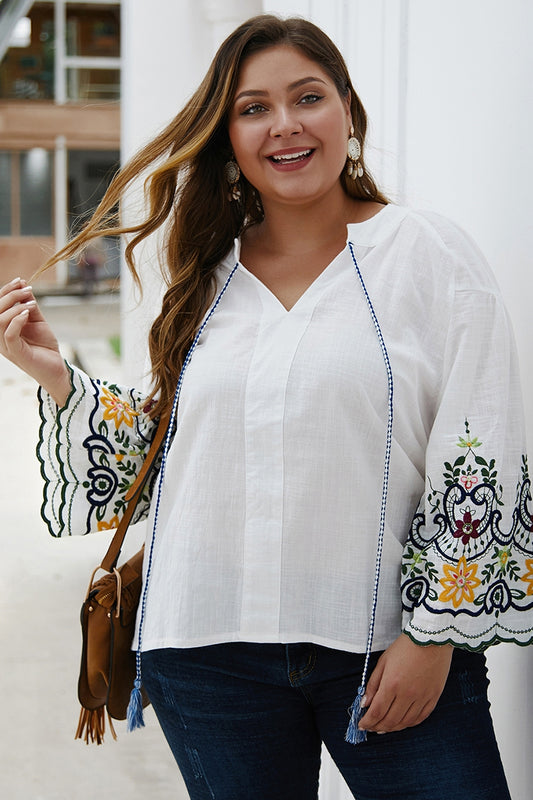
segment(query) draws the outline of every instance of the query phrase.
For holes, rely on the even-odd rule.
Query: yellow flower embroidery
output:
[[[104,420],[113,420],[117,430],[123,423],[129,427],[133,427],[133,419],[137,416],[139,412],[134,411],[128,403],[119,398],[104,387],[102,387],[102,394],[100,400],[106,409],[103,414]]]
[[[109,530],[113,529],[118,527],[120,521],[118,515],[114,515],[109,521],[110,522],[102,521],[98,522],[97,529],[98,531]]]
[[[444,591],[440,594],[439,599],[442,602],[452,601],[454,608],[458,608],[465,599],[468,602],[473,602],[474,598],[474,589],[480,585],[481,581],[475,576],[477,571],[477,565],[468,566],[465,556],[462,556],[456,565],[443,564],[443,567],[446,577],[440,579],[440,583],[444,587]]]
[[[525,575],[521,576],[521,580],[529,584],[527,590],[526,595],[533,595],[533,559],[526,559],[526,566],[529,571]]]

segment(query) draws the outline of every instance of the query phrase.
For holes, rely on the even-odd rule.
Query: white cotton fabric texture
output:
[[[239,261],[239,241],[217,271],[219,292],[237,264],[232,279],[202,333],[184,378],[176,432],[168,454],[154,543],[153,569],[149,580],[141,649],[196,646],[238,640],[261,642],[309,641],[353,652],[365,651],[374,581],[386,444],[388,388],[385,365],[374,324],[348,247],[334,259],[289,312]],[[403,628],[419,644],[451,642],[459,646],[480,650],[497,640],[530,643],[533,633],[533,533],[519,377],[511,327],[491,271],[475,246],[456,225],[440,217],[389,205],[367,222],[349,225],[347,234],[384,337],[394,377],[394,418],[383,556],[373,649],[385,649]],[[146,413],[146,395],[132,388],[101,384],[73,368],[73,392],[62,410],[42,391],[39,454],[45,486],[42,513],[51,533],[60,536],[117,526],[126,491],[141,464],[155,425]],[[482,477],[482,462],[493,472],[492,489],[460,493]],[[482,536],[464,536],[467,514],[485,518]],[[478,473],[450,475],[451,463],[465,455]],[[150,547],[157,504],[152,496],[148,536]],[[138,519],[149,510],[149,489],[137,512]]]
[[[177,431],[169,452],[159,510],[141,649],[198,646],[230,641],[277,642],[309,641],[348,651],[363,652],[366,646],[375,568],[387,427],[387,374],[374,326],[348,247],[331,262],[289,312],[241,263],[201,339],[185,375],[179,406]],[[517,366],[507,317],[490,269],[466,236],[447,220],[389,205],[368,221],[348,226],[348,235],[384,335],[394,374],[394,420],[390,484],[373,650],[386,648],[401,632],[400,563],[411,520],[424,493],[426,474],[442,475],[442,465],[468,420],[500,462],[500,479],[512,505],[524,442]],[[219,289],[239,259],[239,243],[219,268]]]

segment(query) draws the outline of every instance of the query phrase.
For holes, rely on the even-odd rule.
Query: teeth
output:
[[[272,156],[272,159],[277,162],[285,162],[299,159],[306,156],[310,155],[311,151],[310,149],[296,153],[284,155],[280,155]]]

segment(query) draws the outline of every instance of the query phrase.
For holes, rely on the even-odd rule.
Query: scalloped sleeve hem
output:
[[[512,643],[522,646],[527,646],[533,644],[533,629],[513,628],[511,624],[502,624],[498,621],[485,620],[486,626],[482,630],[469,632],[462,630],[452,622],[442,626],[439,630],[414,623],[409,623],[404,627],[403,631],[414,643],[422,646],[450,644],[459,648],[477,652],[482,652],[490,646],[501,643]]]
[[[114,528],[118,525],[126,506],[125,495],[140,470],[157,424],[149,417],[146,396],[136,390],[92,379],[80,370],[68,364],[71,375],[72,390],[64,407],[60,408],[41,386],[38,391],[39,407],[41,421],[37,449],[44,485],[41,515],[52,536],[58,537]],[[156,465],[144,491],[133,521],[137,522],[147,515],[150,504],[151,491],[157,470]]]

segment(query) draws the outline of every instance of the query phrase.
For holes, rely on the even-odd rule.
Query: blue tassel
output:
[[[357,744],[367,740],[367,731],[359,729],[358,725],[364,713],[365,709],[360,705],[365,692],[365,688],[362,684],[358,690],[357,695],[352,705],[349,710],[350,716],[350,720],[345,737],[345,741],[352,744]]]
[[[144,727],[143,708],[141,689],[141,682],[137,677],[134,682],[134,686],[131,693],[129,704],[127,710],[127,730],[130,732],[138,728]]]

